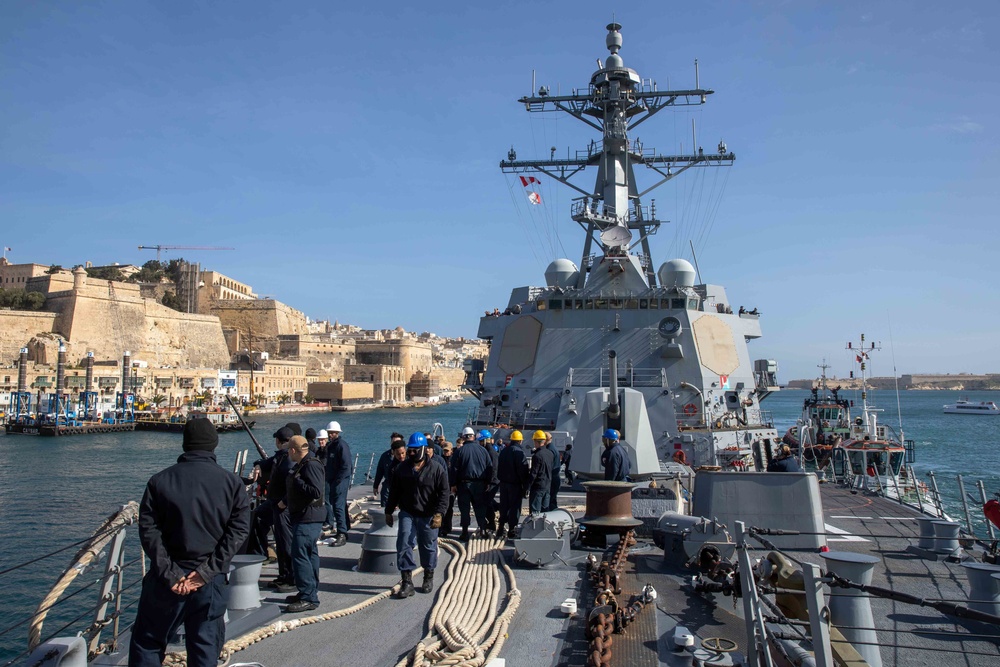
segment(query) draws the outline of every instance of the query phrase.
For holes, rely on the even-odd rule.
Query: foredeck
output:
[[[874,572],[873,585],[936,600],[966,601],[969,587],[962,564],[927,558],[917,550],[917,511],[882,498],[864,496],[830,484],[821,487],[830,550],[870,554],[881,559]],[[689,658],[672,650],[673,627],[683,625],[700,638],[720,637],[737,642],[739,653],[746,653],[747,642],[741,604],[723,596],[706,596],[694,593],[686,581],[691,573],[664,566],[661,550],[642,540],[632,551],[625,569],[623,603],[645,583],[652,583],[660,594],[655,606],[649,604],[625,635],[615,635],[612,665],[649,666],[690,664]],[[434,596],[418,594],[407,600],[384,599],[350,616],[303,627],[271,637],[232,656],[233,662],[254,662],[270,667],[324,664],[367,665],[395,665],[424,635]],[[507,640],[500,655],[508,665],[584,665],[589,651],[583,628],[594,595],[583,566],[588,553],[601,551],[575,547],[569,560],[553,568],[513,568],[523,601],[509,628]],[[884,666],[995,665],[1000,659],[1000,629],[979,623],[955,620],[932,609],[872,597],[871,601]],[[321,547],[321,607],[304,617],[346,608],[387,589],[398,581],[397,576],[364,574],[353,571],[360,554],[361,530],[356,530],[346,546],[339,548]],[[578,599],[580,613],[570,619],[558,609],[561,603],[569,597]],[[819,553],[791,552],[795,558],[828,567]],[[562,503],[582,508],[583,498],[578,494],[561,494]],[[266,603],[281,603],[284,597],[264,590]],[[447,556],[443,549],[439,573],[445,570]],[[268,581],[276,572],[268,566],[263,578]],[[763,557],[769,550],[762,547],[752,556]],[[514,556],[510,546],[504,550],[509,560]]]

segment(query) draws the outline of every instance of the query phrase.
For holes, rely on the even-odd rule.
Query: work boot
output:
[[[461,533],[459,537],[459,541],[464,542],[468,542],[469,538],[469,535],[468,528],[463,528]]]
[[[346,533],[338,533],[332,540],[329,545],[332,547],[340,547],[345,545],[348,541]]]
[[[400,599],[404,599],[413,596],[415,592],[412,580],[412,571],[401,571],[401,582],[399,590],[394,595],[395,598]]]
[[[424,572],[422,585],[419,589],[421,593],[431,593],[433,589],[433,584],[434,568],[425,568]]]

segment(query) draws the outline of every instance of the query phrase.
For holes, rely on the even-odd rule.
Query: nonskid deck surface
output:
[[[821,490],[827,532],[837,534],[827,538],[830,551],[846,551],[871,555],[880,559],[873,572],[872,585],[926,598],[962,602],[968,599],[968,582],[965,570],[959,563],[927,558],[916,547],[919,530],[916,510],[884,498],[851,493],[849,489],[832,484],[823,484]],[[954,619],[929,608],[872,597],[871,602],[884,665],[1000,665],[1000,627]],[[817,554],[794,553],[796,558],[818,564],[826,571],[826,562]],[[972,633],[998,639],[979,639],[960,636]]]

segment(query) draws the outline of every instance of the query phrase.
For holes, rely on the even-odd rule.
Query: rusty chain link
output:
[[[595,596],[594,605],[588,616],[586,635],[590,642],[586,667],[610,667],[612,654],[613,635],[623,633],[627,625],[632,622],[645,605],[647,598],[645,594],[634,601],[625,608],[621,607],[616,596],[622,593],[620,585],[622,572],[628,553],[628,549],[636,543],[634,532],[630,531],[621,537],[610,558],[601,561],[598,566],[596,559],[591,559],[588,563],[588,571],[591,581],[597,592]]]

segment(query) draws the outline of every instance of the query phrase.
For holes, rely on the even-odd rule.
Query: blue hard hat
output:
[[[407,445],[408,449],[409,448],[427,447],[427,443],[425,435],[421,432],[414,432],[409,438]]]
[[[478,440],[483,440],[487,439],[492,438],[492,433],[488,430],[485,429],[480,431],[477,437]]]
[[[604,432],[603,437],[609,440],[618,441],[620,438],[619,432],[614,429],[608,429]]]

